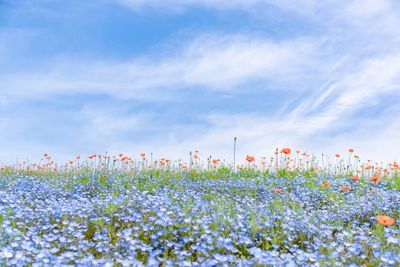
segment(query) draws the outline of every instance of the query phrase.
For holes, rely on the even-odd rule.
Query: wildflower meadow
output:
[[[46,152],[38,163],[25,161],[0,167],[0,265],[5,266],[256,266],[400,266],[400,168],[397,162],[383,163],[362,160],[352,148],[341,154],[317,157],[306,152],[284,148],[275,150],[269,158],[251,155],[231,161],[203,156],[198,150],[192,151],[187,161],[159,158],[143,153],[133,156],[123,154],[78,156],[63,164],[58,163]]]

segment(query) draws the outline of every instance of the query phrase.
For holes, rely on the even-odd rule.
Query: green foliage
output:
[[[400,175],[398,174],[397,174],[391,178],[388,178],[388,188],[391,189],[395,190],[400,191]]]
[[[89,241],[93,241],[94,236],[96,231],[96,226],[93,222],[89,221],[88,224],[88,228],[86,232],[85,231],[85,236],[84,238]]]

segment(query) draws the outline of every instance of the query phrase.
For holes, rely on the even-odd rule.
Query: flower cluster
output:
[[[164,266],[267,265],[299,265],[303,266],[372,265],[399,266],[400,262],[400,226],[397,220],[400,214],[400,191],[392,186],[393,180],[371,181],[367,179],[355,179],[351,176],[304,172],[263,173],[246,170],[236,172],[219,169],[175,172],[167,170],[147,170],[135,174],[107,172],[84,172],[66,176],[47,175],[33,176],[15,173],[0,173],[0,263],[9,266],[86,265],[101,266],[142,266]]]

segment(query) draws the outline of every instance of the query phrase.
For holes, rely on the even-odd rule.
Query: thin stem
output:
[[[234,137],[234,144],[233,159],[233,170],[235,173],[236,169],[236,145],[237,137]]]

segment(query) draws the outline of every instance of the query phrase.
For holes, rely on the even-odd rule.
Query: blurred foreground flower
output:
[[[379,223],[385,226],[390,226],[394,224],[395,223],[395,219],[389,216],[385,215],[379,215],[375,217],[378,222]]]

